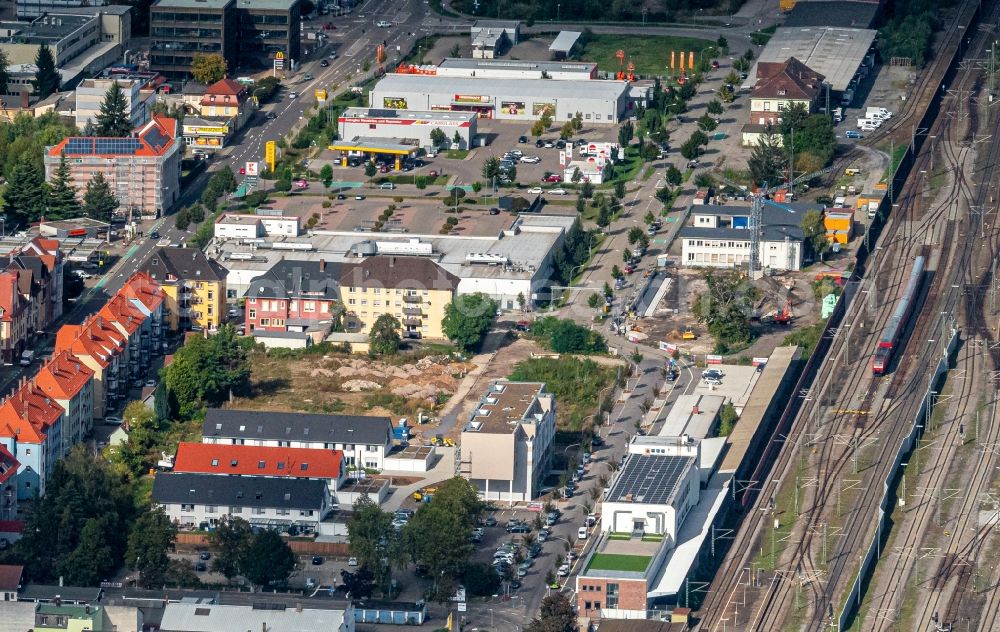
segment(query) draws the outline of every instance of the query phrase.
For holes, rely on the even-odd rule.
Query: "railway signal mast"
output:
[[[834,167],[830,167],[812,173],[803,175],[789,182],[770,189],[765,181],[757,190],[748,192],[751,202],[751,213],[749,227],[751,234],[751,246],[749,272],[751,279],[759,279],[763,274],[760,256],[760,250],[763,228],[762,222],[763,206],[767,204],[794,214],[795,210],[785,205],[772,201],[768,196],[781,191],[793,189],[795,185],[808,181],[820,175],[830,172]],[[715,176],[720,182],[738,191],[743,190],[745,185],[740,185],[722,177]]]

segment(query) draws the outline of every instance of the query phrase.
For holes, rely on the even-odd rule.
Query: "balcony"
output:
[[[417,295],[412,295],[408,294],[403,296],[403,302],[411,304],[418,304],[423,302],[421,296]]]
[[[418,318],[403,318],[403,324],[408,327],[418,327],[422,325],[422,320]]]
[[[421,307],[405,307],[402,311],[405,316],[419,317],[423,316]]]

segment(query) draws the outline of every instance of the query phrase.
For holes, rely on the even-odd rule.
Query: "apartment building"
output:
[[[174,331],[191,329],[197,327],[208,330],[216,330],[225,318],[226,292],[226,271],[221,265],[210,259],[199,249],[166,247],[155,250],[141,269],[151,279],[159,284],[163,291],[170,329]]]
[[[19,274],[15,271],[0,272],[0,353],[4,364],[14,364],[27,345],[31,333],[32,307],[27,298],[21,293],[19,283]]]
[[[82,130],[89,124],[96,125],[101,106],[109,90],[117,83],[124,95],[129,116],[133,128],[138,128],[144,125],[150,118],[150,113],[141,90],[148,83],[139,79],[119,78],[90,78],[84,80],[75,88],[76,108],[76,126]]]
[[[751,210],[749,206],[727,206],[704,205],[693,207],[689,224],[679,231],[682,247],[681,265],[688,267],[706,267],[731,268],[749,265],[752,242],[750,223]],[[815,208],[812,204],[784,204],[780,209],[766,203],[763,208],[761,238],[759,244],[759,260],[766,269],[799,271],[803,264],[805,239],[801,224],[804,213]]]
[[[125,337],[124,352],[122,357],[124,372],[122,378],[128,382],[127,386],[139,386],[142,382],[142,377],[149,365],[150,355],[150,340],[148,335],[144,338],[142,334],[142,325],[146,320],[146,316],[139,307],[121,293],[117,293],[99,310],[98,315]]]
[[[538,496],[544,478],[551,466],[553,441],[555,432],[556,403],[553,395],[545,391],[545,384],[538,382],[513,382],[499,379],[491,384],[462,430],[460,448],[461,452],[460,473],[476,487],[482,499],[515,502],[528,501]]]
[[[227,61],[230,68],[236,68],[241,62],[252,61],[267,66],[279,51],[289,60],[300,60],[301,18],[298,0],[160,0],[151,7],[151,68],[173,78],[185,77],[190,74],[192,61],[196,54],[221,54]]]
[[[383,469],[385,458],[393,446],[391,420],[387,417],[335,415],[269,411],[255,411],[220,409],[208,409],[203,425],[202,442],[210,444],[219,444],[336,450],[343,453],[344,463],[349,468]]]
[[[16,477],[20,464],[16,458],[3,444],[0,438],[0,523],[15,520],[17,516],[17,481]],[[16,600],[16,593],[17,583],[14,584],[13,589],[8,585],[3,584],[5,566],[0,565],[0,601]],[[5,567],[8,571],[11,567]]]
[[[345,263],[340,280],[342,300],[345,308],[345,330],[354,332],[367,333],[381,315],[390,314],[400,322],[402,336],[414,338],[445,339],[442,323],[447,305],[452,302],[460,279],[429,259],[421,257],[375,256],[364,259],[361,263]]]
[[[63,310],[63,275],[64,257],[58,240],[37,236],[24,245],[17,254],[12,256],[14,263],[20,267],[35,269],[39,263],[47,269],[48,273],[46,292],[48,304],[45,310],[46,315],[43,320],[46,326],[61,317]]]
[[[152,501],[163,508],[168,517],[183,529],[201,529],[214,527],[223,516],[241,516],[255,527],[287,531],[292,527],[300,534],[310,534],[319,530],[319,524],[334,507],[328,486],[323,480],[258,476],[223,476],[195,473],[160,473],[155,478],[152,491]]]
[[[328,487],[334,497],[345,479],[346,471],[342,451],[322,449],[181,442],[178,446],[173,468],[173,472],[208,474],[226,476],[248,476],[322,480]]]
[[[165,308],[165,295],[160,285],[145,273],[137,272],[130,277],[119,291],[118,294],[127,298],[144,316],[140,330],[141,349],[145,350],[147,338],[149,352],[155,355],[160,353],[164,335],[164,330],[168,325],[168,314]]]
[[[99,172],[107,179],[120,204],[120,212],[155,219],[168,210],[180,195],[180,172],[181,144],[178,138],[178,120],[156,114],[149,122],[134,130],[132,136],[121,138],[83,137],[69,137],[46,149],[44,159],[47,181],[52,179],[63,155],[68,159],[73,184],[81,195],[94,175]]]
[[[94,373],[93,380],[93,415],[95,419],[103,418],[109,406],[125,396],[127,389],[127,363],[124,357],[127,339],[118,329],[102,317],[95,315],[86,319],[81,325],[63,325],[56,333],[55,353],[69,351]]]
[[[247,293],[244,309],[247,334],[257,331],[284,331],[303,332],[324,326],[328,329],[336,316],[341,265],[337,263],[328,263],[324,260],[314,261],[281,260],[265,274],[253,280]]]
[[[759,62],[757,66],[757,82],[751,94],[749,123],[759,125],[780,123],[781,112],[795,105],[803,105],[809,113],[816,110],[825,77],[814,71],[793,56],[782,63],[768,62]]]
[[[19,387],[0,404],[0,444],[20,463],[17,474],[17,500],[31,499],[36,495],[44,495],[47,479],[52,473],[56,460],[64,455],[67,448],[62,437],[64,410],[41,389],[31,382],[23,381]]]
[[[94,379],[94,371],[87,366],[69,351],[63,351],[52,356],[50,360],[44,364],[35,377],[35,382],[40,390],[49,398],[56,402],[64,411],[62,432],[63,440],[70,447],[82,441],[93,430]]]

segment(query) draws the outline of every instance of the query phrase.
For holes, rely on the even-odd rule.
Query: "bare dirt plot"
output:
[[[371,360],[365,357],[334,353],[296,358],[275,357],[256,353],[251,362],[254,397],[238,398],[230,404],[230,408],[276,410],[291,410],[307,412],[381,415],[414,417],[421,411],[432,413],[440,408],[455,391],[463,374],[472,368],[471,364],[454,360],[445,355],[414,357],[400,356],[389,361]]]

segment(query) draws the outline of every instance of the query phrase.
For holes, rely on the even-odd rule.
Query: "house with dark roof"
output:
[[[156,218],[170,209],[180,193],[180,161],[181,157],[178,121],[170,117],[154,115],[151,120],[134,130],[130,136],[121,138],[71,136],[45,149],[44,160],[47,182],[52,180],[64,156],[70,169],[72,183],[80,195],[95,174],[101,172],[119,200],[119,210],[127,215]]]
[[[169,518],[183,529],[212,528],[225,515],[245,518],[252,526],[287,531],[293,526],[299,534],[310,534],[319,530],[319,525],[333,508],[332,497],[326,482],[317,479],[287,478],[260,476],[221,476],[197,473],[160,473],[155,478],[152,491],[152,501],[163,508]]]
[[[689,224],[680,230],[679,235],[682,245],[682,256],[681,265],[688,267],[708,267],[731,268],[749,265],[752,240],[750,228],[751,206],[728,206],[704,205],[694,207]],[[800,270],[804,259],[804,234],[801,225],[805,213],[811,210],[823,210],[822,206],[800,203],[774,205],[766,202],[763,208],[759,260],[764,267],[773,270]]]
[[[825,77],[811,69],[794,56],[781,63],[759,62],[757,66],[757,81],[751,95],[750,119],[749,123],[758,125],[777,124],[780,120],[782,111],[794,105],[802,105],[810,112],[816,111]]]
[[[206,256],[204,252],[196,248],[163,247],[154,250],[141,269],[153,280],[160,284],[164,292],[170,330],[189,329],[196,327],[211,330],[218,328],[225,316],[227,270]]]
[[[339,263],[328,262],[322,260],[281,260],[265,273],[252,281],[246,295],[245,308],[246,333],[263,332],[304,332],[321,329],[328,332],[335,317],[339,294],[339,284],[342,267]]]
[[[360,263],[345,263],[340,279],[341,295],[345,310],[345,330],[352,332],[368,333],[379,317],[385,314],[391,315],[399,322],[402,335],[411,338],[445,339],[442,323],[447,305],[452,302],[460,279],[426,257],[380,255],[363,259]]]
[[[350,469],[357,467],[383,470],[385,458],[392,446],[392,425],[389,417],[319,414],[309,413],[223,409],[208,409],[203,423],[202,442],[210,444],[218,444],[335,450],[343,452],[345,465]]]
[[[0,601],[17,601],[19,591],[23,574],[23,566],[17,565],[0,565]]]

